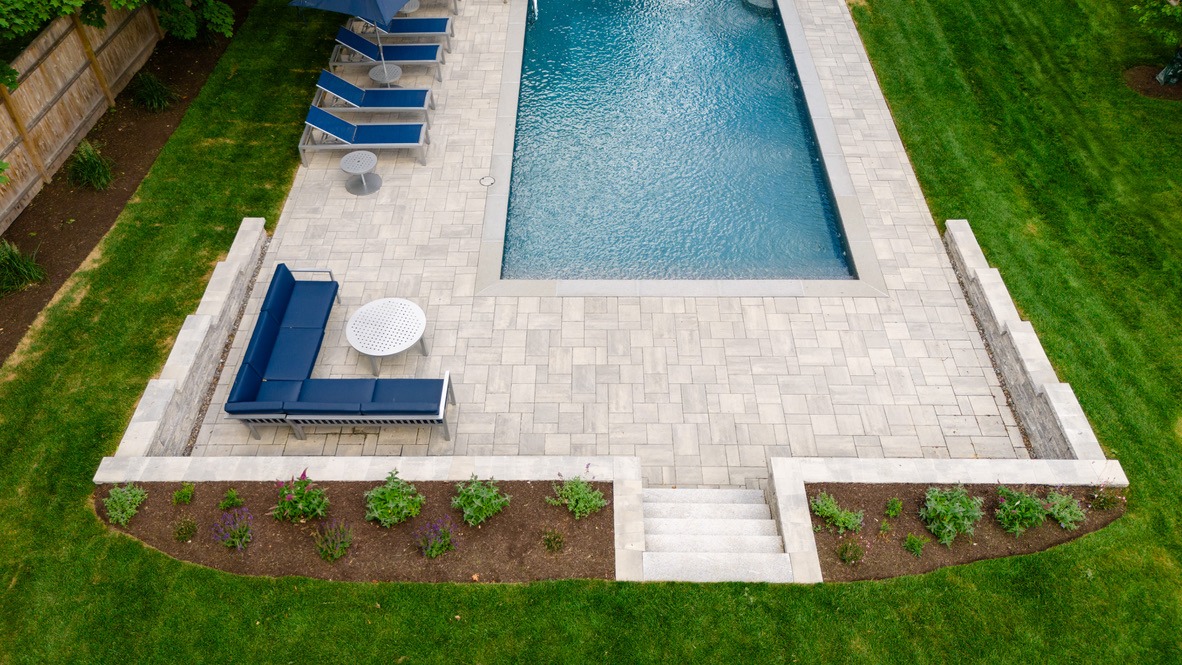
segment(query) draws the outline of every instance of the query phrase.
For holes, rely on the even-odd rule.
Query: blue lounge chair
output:
[[[429,142],[426,124],[419,123],[354,124],[333,115],[323,109],[313,106],[309,110],[306,120],[306,127],[299,146],[302,161],[307,165],[307,152],[318,150],[348,150],[419,149],[420,163],[425,164],[426,148]]]
[[[336,36],[337,45],[332,54],[331,67],[351,65],[373,65],[380,62],[401,66],[423,65],[435,68],[436,79],[441,80],[441,65],[445,62],[442,47],[437,44],[382,44],[380,53],[377,44],[342,26]]]
[[[451,52],[451,38],[454,34],[453,22],[451,17],[395,17],[386,25],[378,27],[382,32],[382,42],[386,43],[385,37],[419,37],[437,39],[441,38],[446,51]],[[373,25],[361,19],[354,19],[352,26],[353,30],[360,33],[373,29]]]
[[[327,71],[322,72],[317,84],[318,90],[312,105],[338,112],[356,112],[413,113],[420,115],[429,128],[429,110],[434,108],[434,102],[429,89],[421,88],[363,89]]]

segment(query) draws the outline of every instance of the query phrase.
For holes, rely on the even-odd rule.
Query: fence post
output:
[[[19,113],[14,104],[6,86],[0,83],[0,96],[22,139],[22,143],[31,159],[38,170],[44,183],[49,185],[50,179],[43,161]]]
[[[151,20],[159,41],[165,39],[165,33],[159,21],[158,13],[155,7],[146,4],[145,8],[149,13]]]
[[[73,13],[71,17],[75,30],[79,37],[83,46],[91,67],[97,79],[110,107],[115,107],[115,98],[101,69],[101,67],[93,50],[80,19],[78,13]]]

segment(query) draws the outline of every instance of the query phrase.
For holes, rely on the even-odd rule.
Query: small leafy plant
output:
[[[947,490],[941,490],[935,487],[930,487],[925,494],[925,504],[920,508],[919,515],[929,530],[941,544],[950,547],[957,534],[973,534],[976,523],[981,519],[983,499],[979,497],[969,497],[963,485]]]
[[[23,254],[16,245],[5,239],[0,239],[0,296],[20,291],[29,285],[43,280],[46,276],[45,271],[35,260],[36,251],[29,255]]]
[[[197,533],[198,529],[198,525],[195,519],[189,515],[184,515],[174,524],[174,537],[177,542],[189,542]]]
[[[916,535],[912,533],[908,533],[902,545],[904,549],[918,559],[921,558],[924,547],[930,540],[923,536]]]
[[[253,517],[248,508],[240,507],[228,512],[223,513],[222,517],[214,525],[214,538],[226,547],[235,549],[240,552],[245,550],[252,540],[253,535],[252,531]]]
[[[384,484],[370,490],[364,494],[367,508],[365,518],[369,521],[377,521],[382,527],[388,527],[419,515],[425,500],[424,496],[416,490],[414,485],[397,477],[397,469],[388,475]]]
[[[891,525],[888,521],[884,519],[880,524],[879,529],[879,535],[882,537],[887,537],[891,533],[892,529]]]
[[[1005,531],[1018,537],[1028,529],[1036,527],[1045,521],[1046,509],[1041,501],[1034,495],[1000,486],[998,490],[999,504],[995,511],[995,517]]]
[[[226,491],[218,505],[218,508],[223,511],[227,511],[244,505],[244,501],[237,492],[236,489],[231,488]]]
[[[1086,517],[1086,512],[1082,507],[1079,501],[1069,494],[1061,493],[1057,491],[1052,491],[1047,494],[1046,505],[1047,512],[1064,530],[1076,530]]]
[[[100,153],[99,146],[84,139],[76,149],[67,167],[67,177],[69,182],[77,186],[86,186],[98,191],[106,190],[114,179],[113,168],[114,162]]]
[[[467,483],[457,483],[457,493],[452,502],[452,507],[462,511],[464,521],[470,526],[477,526],[496,514],[509,505],[511,497],[502,493],[497,487],[495,480],[479,481],[474,474]]]
[[[195,490],[195,485],[192,483],[183,483],[181,488],[175,491],[172,496],[172,505],[189,505],[193,498]]]
[[[136,513],[139,507],[147,497],[147,492],[137,485],[129,483],[122,487],[116,486],[111,489],[104,503],[108,517],[111,522],[125,527]]]
[[[415,537],[421,552],[428,558],[435,558],[449,551],[454,551],[457,540],[455,530],[455,526],[450,517],[444,517],[430,522],[415,533]]]
[[[543,531],[542,541],[544,546],[548,552],[553,553],[559,552],[564,548],[565,542],[564,535],[560,532],[553,529],[547,529]]]
[[[839,560],[846,565],[854,565],[860,563],[863,559],[865,555],[865,549],[858,539],[850,537],[843,540],[839,543],[836,550]]]
[[[271,513],[277,520],[293,522],[303,522],[309,519],[320,519],[326,516],[329,506],[329,502],[325,490],[314,486],[313,482],[308,477],[305,469],[298,478],[293,478],[290,482],[277,481],[276,485],[280,491],[277,505],[273,507]]]
[[[825,492],[821,492],[811,500],[810,505],[813,513],[824,520],[829,527],[837,529],[838,535],[842,535],[847,531],[860,532],[863,524],[863,511],[854,512],[841,509],[833,496]]]
[[[325,561],[332,563],[346,554],[352,542],[353,534],[352,529],[343,521],[333,520],[326,524],[322,523],[317,525],[312,534],[319,556]]]
[[[896,497],[891,497],[886,503],[884,511],[885,516],[893,519],[898,517],[901,515],[903,508],[902,500]]]
[[[1120,493],[1113,489],[1101,486],[1100,488],[1090,495],[1090,507],[1095,510],[1106,511],[1114,509],[1124,502],[1125,498]]]
[[[157,113],[164,111],[179,99],[179,95],[151,72],[142,71],[132,80],[131,89],[133,101],[138,105],[152,112]]]
[[[546,497],[547,504],[558,506],[562,505],[566,507],[576,520],[580,519],[603,509],[608,504],[602,493],[578,475],[568,479],[564,479],[561,485],[556,484],[552,486],[556,497]]]

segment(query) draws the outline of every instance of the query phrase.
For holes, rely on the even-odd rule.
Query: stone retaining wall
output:
[[[948,220],[944,238],[953,264],[961,278],[968,301],[983,329],[986,341],[1011,397],[1017,418],[1026,432],[1035,456],[1046,459],[1104,460],[1105,456],[1091,427],[1070,385],[1060,382],[1031,324],[1021,319],[999,272],[989,266],[966,220]]]
[[[212,382],[230,332],[236,324],[264,249],[266,236],[263,218],[245,218],[225,260],[217,264],[196,313],[187,317],[177,337],[167,361],[158,378],[149,382],[115,454],[119,457],[139,457],[147,455],[179,455],[183,453],[204,401],[204,394]]]

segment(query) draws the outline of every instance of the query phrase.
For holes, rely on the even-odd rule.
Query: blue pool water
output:
[[[741,0],[539,0],[540,16],[527,27],[502,274],[506,279],[850,279],[851,275],[834,206],[779,16],[746,7]]]

